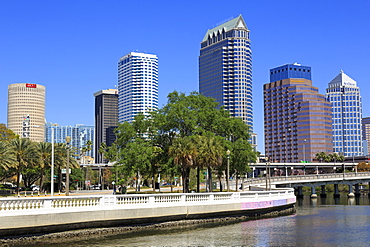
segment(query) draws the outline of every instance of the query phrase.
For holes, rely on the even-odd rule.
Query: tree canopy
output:
[[[212,98],[206,97],[196,92],[187,95],[175,91],[168,95],[168,103],[162,108],[152,112],[149,116],[137,115],[132,123],[127,122],[120,124],[116,130],[117,134],[117,140],[107,151],[105,157],[117,163],[127,180],[139,171],[144,176],[153,177],[155,172],[159,167],[163,173],[181,175],[183,179],[184,192],[189,192],[188,183],[190,169],[196,168],[221,171],[226,169],[224,160],[226,149],[235,149],[232,160],[234,174],[241,174],[247,172],[248,164],[256,160],[256,155],[249,142],[250,134],[248,127],[240,118],[234,118]]]

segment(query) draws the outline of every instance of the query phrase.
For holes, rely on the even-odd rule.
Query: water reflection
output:
[[[308,194],[302,199],[297,199],[296,210],[296,214],[282,217],[247,221],[239,223],[227,224],[216,224],[205,226],[196,226],[178,229],[160,229],[147,231],[143,232],[131,233],[97,239],[92,239],[71,243],[68,245],[79,246],[367,246],[370,241],[370,224],[370,215],[369,198],[365,196],[357,198],[348,198],[346,194],[341,194],[340,198],[335,198],[332,194],[328,193],[326,198],[319,198],[311,199]]]

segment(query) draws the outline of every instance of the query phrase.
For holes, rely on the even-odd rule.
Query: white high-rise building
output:
[[[356,82],[342,71],[328,84],[328,86],[326,93],[327,100],[332,103],[332,115],[333,137],[333,146],[334,152],[344,155],[346,157],[362,156],[364,153],[362,139],[362,104],[360,90]]]
[[[16,83],[8,86],[8,104],[7,127],[23,138],[28,138],[39,143],[44,141],[44,130],[43,126],[45,125],[45,86],[31,83]]]
[[[156,55],[134,52],[132,52],[122,57],[121,57],[118,63],[118,121],[121,123],[126,121],[130,122],[133,121],[134,117],[140,113],[146,115],[153,110],[158,108],[158,59]]]

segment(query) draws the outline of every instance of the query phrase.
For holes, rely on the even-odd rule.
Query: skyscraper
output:
[[[364,155],[369,155],[370,153],[370,121],[370,117],[367,117],[362,119],[362,131],[363,137],[362,137],[364,149]]]
[[[44,130],[43,126],[45,125],[45,87],[41,85],[28,83],[16,83],[8,86],[8,104],[7,127],[20,136],[24,138],[29,138],[33,141],[40,142],[44,142]]]
[[[93,144],[90,151],[89,151],[83,155],[87,156],[94,157],[94,126],[86,126],[81,124],[77,124],[74,126],[60,126],[56,124],[47,123],[45,130],[45,142],[52,142],[52,127],[54,130],[54,143],[66,143],[66,136],[70,136],[71,140],[70,145],[75,148],[77,152],[76,154],[79,155],[81,154],[81,149],[86,146],[88,140],[90,140]]]
[[[332,110],[333,142],[334,152],[344,155],[346,157],[363,156],[362,133],[362,127],[361,123],[362,117],[362,105],[359,86],[358,88],[356,82],[342,71],[328,84],[328,86],[326,93],[327,100],[332,103]]]
[[[122,57],[121,57],[118,63],[118,121],[122,123],[125,121],[131,122],[137,114],[142,113],[147,116],[149,112],[158,108],[158,59],[156,55],[132,52]]]
[[[199,62],[199,92],[206,96],[214,98],[230,112],[232,116],[241,118],[249,127],[251,132],[253,131],[252,75],[252,64],[250,42],[249,31],[243,18],[240,14],[238,17],[207,31],[201,43]]]
[[[312,86],[311,75],[311,68],[296,63],[281,66],[270,70],[270,83],[264,84],[264,118],[265,148],[266,156],[272,162],[291,162],[312,161],[316,153],[323,152],[332,153],[333,149],[332,138],[331,113],[331,104],[325,100],[324,95],[319,94],[318,89]]]
[[[98,92],[94,93],[95,99],[95,158],[96,156],[95,163],[102,163],[104,158],[100,155],[99,150],[101,143],[106,143],[107,147],[112,145],[116,138],[114,131],[118,124],[118,89],[110,89],[106,90],[102,90]]]

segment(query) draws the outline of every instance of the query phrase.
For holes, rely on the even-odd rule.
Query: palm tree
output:
[[[107,148],[107,146],[103,141],[100,145],[99,150],[98,148],[98,153],[101,155],[102,159],[102,163],[104,163],[104,156],[107,151],[106,152]]]
[[[212,191],[212,168],[218,168],[222,163],[222,159],[224,152],[223,138],[218,137],[211,133],[204,136],[195,136],[193,139],[196,144],[197,150],[196,161],[200,168],[204,166],[208,168],[208,185],[209,191]]]
[[[175,139],[169,149],[169,155],[173,157],[174,159],[175,164],[179,165],[181,169],[182,174],[183,186],[183,192],[188,194],[189,190],[189,176],[190,168],[195,164],[196,150],[193,140],[189,137],[180,137]]]
[[[323,162],[321,161],[326,161],[327,160],[327,156],[325,152],[319,152],[321,153],[317,153],[315,156],[318,161]]]
[[[52,147],[51,143],[45,142],[41,142],[37,144],[37,147],[36,147],[39,153],[39,157],[40,173],[40,190],[42,190],[43,186],[43,180],[44,176],[45,168],[51,166],[51,157]]]
[[[37,156],[37,151],[33,142],[28,139],[22,138],[17,138],[10,141],[10,148],[14,154],[15,155],[15,159],[14,168],[16,169],[17,173],[17,181],[16,183],[17,187],[17,191],[19,191],[20,177],[21,174],[23,169],[33,162]]]
[[[13,150],[9,148],[9,143],[5,141],[0,141],[0,167],[7,170],[9,168],[14,164],[15,160],[14,153],[11,151]]]
[[[62,188],[62,168],[66,168],[67,160],[67,147],[66,143],[56,143],[54,153],[55,153],[54,158],[55,156],[55,168],[57,169],[58,179],[58,187],[57,187],[60,191]],[[70,167],[71,169],[80,167],[77,161],[74,156],[75,150],[71,149],[73,150],[69,152],[70,158],[69,156],[69,161]]]
[[[82,161],[83,156],[92,149],[92,144],[93,144],[91,140],[87,140],[85,147],[81,148],[81,152],[80,163],[82,163],[83,159]]]

